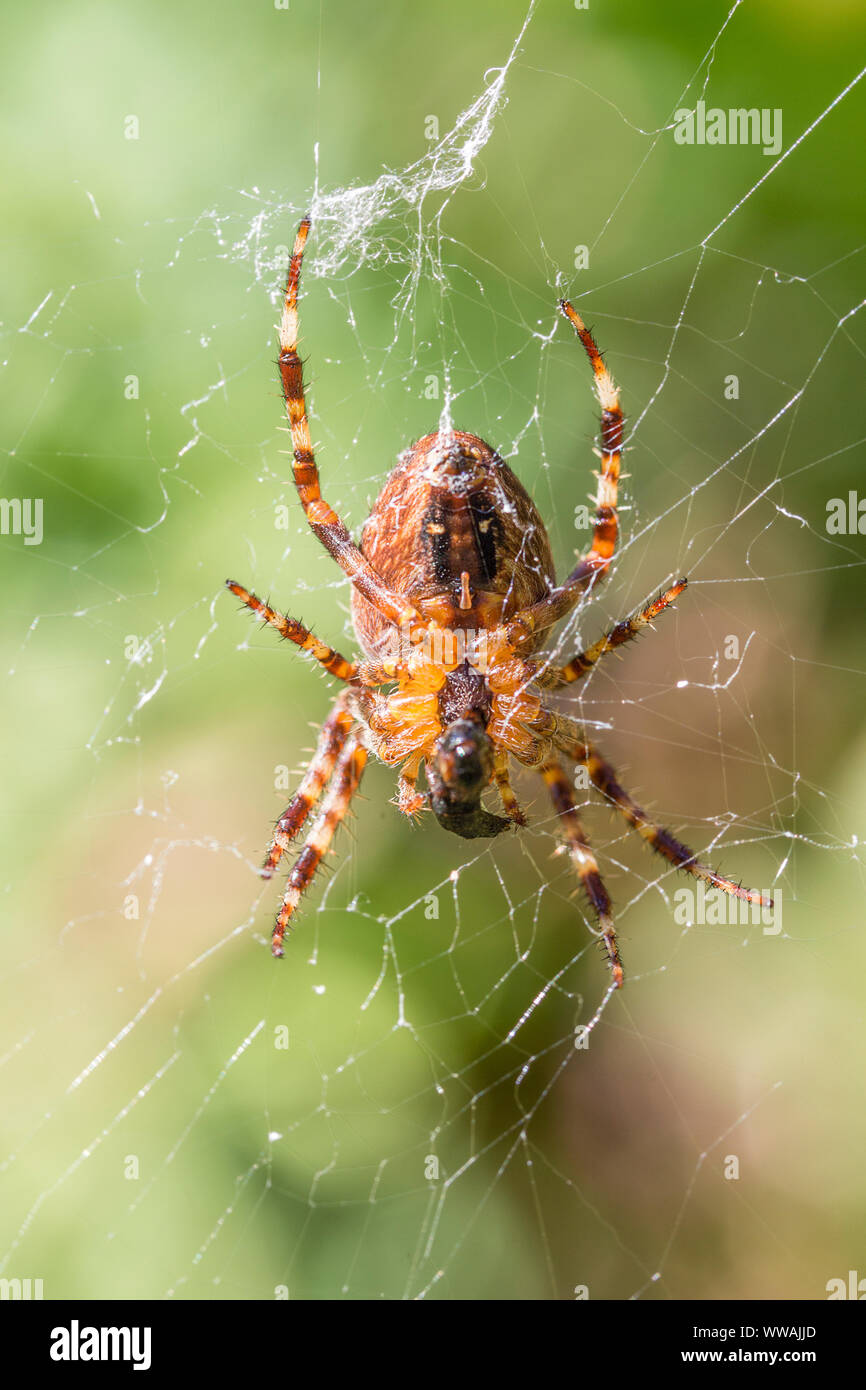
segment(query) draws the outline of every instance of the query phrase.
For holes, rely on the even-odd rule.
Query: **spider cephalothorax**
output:
[[[430,795],[430,806],[442,827],[464,838],[493,837],[508,827],[509,819],[486,812],[480,801],[492,778],[494,770],[494,746],[478,716],[469,716],[450,723],[434,745],[426,764],[426,772]]]
[[[322,497],[307,421],[301,362],[297,352],[298,289],[309,218],[299,228],[291,260],[280,332],[280,373],[292,437],[294,482],[311,528],[351,580],[353,625],[366,659],[350,662],[295,620],[284,616],[233,580],[227,585],[250,608],[344,683],[298,791],[276,825],[263,872],[268,877],[327,789],[318,817],[292,869],[272,938],[273,955],[281,956],[288,925],[358,787],[369,752],[398,770],[398,805],[410,817],[429,806],[442,828],[465,838],[490,837],[526,822],[510,784],[509,759],[540,772],[549,789],[566,847],[594,912],[616,986],[624,982],[609,898],[579,817],[563,757],[582,765],[599,793],[672,865],[750,902],[772,907],[772,901],[709,870],[669,832],[654,823],[618,782],[616,774],[575,721],[547,707],[542,693],[579,681],[608,653],[633,638],[678,597],[687,584],[684,579],[562,666],[538,653],[549,632],[607,572],[619,537],[617,507],[623,425],[618,392],[590,333],[567,300],[559,303],[589,357],[602,414],[596,511],[591,544],[566,579],[557,586],[547,532],[538,511],[511,469],[490,446],[472,434],[447,429],[426,436],[402,455],[377,499],[357,546],[339,517]],[[505,816],[484,808],[483,795],[495,783]],[[416,789],[423,768],[428,792]]]

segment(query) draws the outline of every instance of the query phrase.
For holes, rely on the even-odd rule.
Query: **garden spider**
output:
[[[358,788],[369,752],[398,770],[398,805],[411,818],[428,804],[443,828],[466,838],[489,837],[526,822],[509,781],[509,758],[540,772],[550,792],[567,852],[596,917],[616,988],[624,979],[609,897],[581,822],[561,756],[585,767],[592,783],[654,849],[673,865],[741,899],[771,908],[772,901],[712,871],[670,833],[653,822],[620,784],[614,770],[574,720],[545,706],[541,693],[581,681],[599,660],[636,636],[682,594],[685,578],[560,667],[534,654],[553,625],[566,616],[610,568],[618,536],[617,504],[623,431],[619,394],[589,330],[568,301],[559,302],[589,357],[602,416],[595,518],[591,545],[564,582],[557,586],[547,531],[535,506],[507,464],[476,435],[441,430],[420,440],[400,457],[363,528],[360,547],[323,497],[309,433],[301,361],[297,353],[299,280],[310,218],[300,223],[291,258],[279,335],[279,367],[292,440],[294,481],[310,527],[351,580],[353,625],[366,660],[351,661],[233,580],[226,584],[260,618],[313,657],[344,686],[322,728],[315,754],[288,808],[277,821],[262,873],[269,879],[327,788],[322,807],[291,872],[272,934],[272,954],[280,958],[288,926]],[[484,810],[481,795],[495,781],[505,816]],[[416,780],[423,765],[429,793],[417,793]]]

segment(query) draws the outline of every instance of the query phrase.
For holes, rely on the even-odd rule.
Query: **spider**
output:
[[[591,545],[564,581],[557,585],[547,530],[534,504],[508,465],[480,437],[456,430],[429,433],[400,456],[363,528],[359,546],[322,494],[308,426],[302,364],[297,351],[299,282],[310,217],[300,223],[291,258],[279,333],[278,363],[293,447],[293,480],[311,529],[351,581],[352,619],[364,659],[348,660],[296,620],[280,613],[238,582],[226,586],[265,623],[313,657],[343,687],[322,727],[317,748],[296,793],[276,824],[261,874],[268,879],[324,795],[321,808],[291,871],[272,933],[272,955],[281,958],[289,925],[357,791],[370,752],[398,771],[398,808],[413,818],[427,805],[443,828],[464,838],[491,837],[527,823],[510,783],[509,759],[539,772],[549,791],[564,844],[595,917],[616,989],[624,979],[610,899],[579,814],[563,758],[583,767],[602,797],[670,864],[746,901],[772,907],[771,900],[712,871],[669,831],[656,824],[621,785],[614,769],[575,720],[546,706],[542,692],[576,684],[603,658],[637,636],[680,596],[688,581],[682,579],[562,666],[538,653],[544,638],[609,571],[619,535],[617,506],[624,421],[617,388],[591,333],[568,300],[558,303],[588,355],[601,412],[600,462]],[[482,794],[495,782],[504,816],[483,809]],[[427,795],[415,785],[423,765]]]

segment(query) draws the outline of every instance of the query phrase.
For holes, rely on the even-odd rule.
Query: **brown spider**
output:
[[[590,332],[569,302],[559,302],[589,357],[602,414],[596,511],[591,545],[561,586],[556,584],[548,535],[534,504],[507,464],[480,437],[457,431],[431,433],[401,455],[355,544],[341,519],[322,497],[306,414],[302,367],[297,351],[299,279],[310,219],[303,219],[294,242],[281,321],[279,367],[293,445],[294,482],[311,529],[352,581],[352,622],[367,660],[349,661],[292,618],[280,614],[241,585],[227,580],[228,588],[269,625],[311,655],[344,686],[321,730],[318,747],[295,795],[276,825],[262,873],[269,878],[328,786],[329,790],[314,825],[291,871],[272,935],[272,953],[279,958],[289,923],[357,789],[370,751],[398,770],[399,807],[412,818],[428,803],[442,827],[464,837],[490,836],[526,823],[509,781],[509,756],[541,773],[549,789],[568,853],[593,909],[617,988],[624,981],[609,897],[576,809],[571,782],[557,754],[585,767],[592,783],[656,851],[677,868],[749,902],[771,907],[772,901],[717,874],[644,812],[619,783],[614,770],[575,721],[546,707],[539,692],[581,680],[602,657],[636,636],[682,593],[685,578],[562,667],[534,654],[545,636],[609,570],[618,537],[617,501],[623,431],[619,394]],[[482,793],[495,781],[506,815],[493,815],[481,807]],[[429,795],[416,793],[416,779],[423,763]]]

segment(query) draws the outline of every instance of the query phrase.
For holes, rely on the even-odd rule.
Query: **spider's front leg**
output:
[[[367,759],[367,752],[354,733],[347,738],[336,764],[332,781],[322,808],[304,845],[289,875],[283,901],[273,930],[271,951],[274,957],[283,957],[283,940],[304,891],[309,887],[320,864],[327,853],[336,830],[344,818],[360,782]]]
[[[570,782],[561,764],[556,759],[550,759],[539,769],[549,789],[569,856],[598,921],[599,935],[608,957],[615,989],[622,987],[624,976],[612,914],[611,901],[577,811]]]
[[[586,741],[579,726],[572,720],[545,712],[548,730],[556,747],[574,761],[586,767],[590,779],[607,800],[639,834],[652,849],[674,866],[732,896],[768,909],[773,909],[773,899],[721,875],[700,861],[695,853],[679,840],[668,830],[651,819],[643,809],[620,784],[614,769],[593,745]]]
[[[303,827],[333,774],[338,758],[344,747],[354,723],[354,717],[349,707],[348,692],[344,692],[337,700],[321,729],[316,749],[300,785],[288,806],[276,823],[270,846],[261,871],[263,878],[271,878],[283,854]]]

